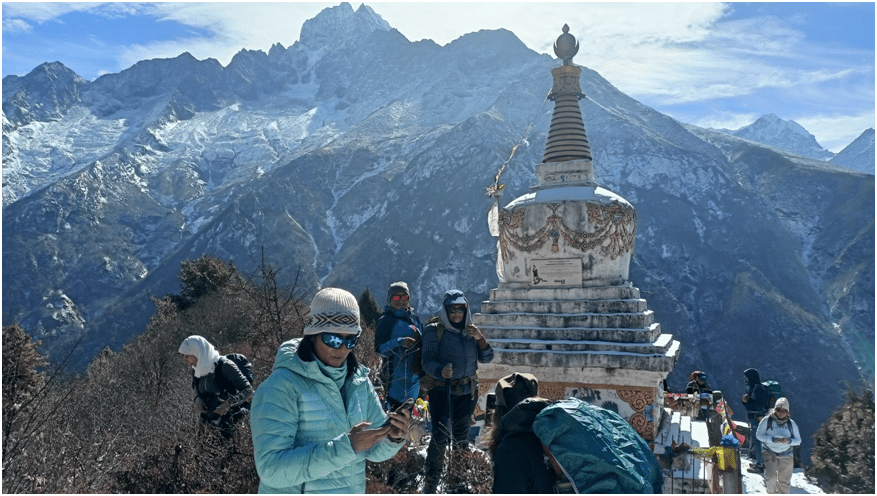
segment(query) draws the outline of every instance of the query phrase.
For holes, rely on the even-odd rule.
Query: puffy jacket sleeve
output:
[[[390,349],[396,346],[396,344],[390,342],[393,327],[397,321],[386,313],[380,317],[375,327],[375,352],[384,357],[386,357],[386,352]]]
[[[476,342],[477,356],[477,361],[480,363],[488,363],[492,361],[494,357],[494,351],[492,347],[488,341],[488,346],[484,349],[479,349]]]
[[[387,421],[388,416],[384,411],[380,403],[380,400],[370,380],[366,380],[367,387],[363,389],[368,412],[367,417],[372,423],[372,427],[378,427],[383,425]],[[380,462],[392,458],[400,449],[405,444],[405,440],[397,443],[392,442],[388,438],[384,438],[370,449],[356,455],[373,462]]]
[[[279,367],[258,389],[252,402],[251,419],[255,464],[261,481],[269,486],[278,488],[294,486],[313,480],[324,478],[330,473],[353,462],[356,457],[346,431],[329,442],[307,444],[300,446],[295,445],[299,419],[299,396],[291,379],[292,373]]]

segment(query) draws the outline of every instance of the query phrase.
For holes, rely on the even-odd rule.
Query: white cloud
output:
[[[8,19],[4,18],[2,26],[3,32],[7,34],[18,33],[24,33],[32,30],[32,26],[25,21],[20,19]]]
[[[817,137],[818,142],[825,148],[836,153],[840,151],[858,137],[868,128],[875,128],[875,112],[871,110],[857,115],[806,116],[792,119],[799,123],[812,134]]]
[[[83,11],[93,10],[92,9],[101,5],[100,3],[75,2],[54,2],[50,3],[36,2],[4,2],[2,7],[4,22],[4,30],[6,18],[23,18],[38,23],[54,20],[61,16],[70,12]]]

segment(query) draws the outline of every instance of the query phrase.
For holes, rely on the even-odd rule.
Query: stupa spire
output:
[[[578,51],[579,45],[574,36],[569,33],[569,27],[565,24],[554,46],[555,53],[564,63],[552,71],[554,83],[548,98],[556,102],[543,157],[543,163],[579,160],[593,160],[578,100],[585,96],[581,91],[580,80],[581,68],[573,64],[572,59]]]

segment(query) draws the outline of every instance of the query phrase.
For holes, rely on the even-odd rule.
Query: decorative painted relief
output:
[[[551,400],[557,400],[574,397],[617,413],[627,420],[638,434],[647,440],[653,440],[655,433],[656,419],[652,416],[655,409],[655,390],[649,388],[608,385],[586,385],[570,383],[539,383],[539,395]]]
[[[509,212],[499,211],[499,241],[502,260],[507,263],[515,257],[515,251],[528,253],[539,249],[550,240],[552,252],[559,252],[558,246],[562,239],[565,246],[585,252],[599,247],[601,253],[613,260],[625,253],[633,253],[636,228],[636,211],[617,202],[607,205],[586,203],[588,221],[594,227],[593,231],[577,231],[566,226],[557,211],[561,204],[546,204],[552,211],[541,228],[531,234],[525,233],[523,229],[525,210],[519,209]]]

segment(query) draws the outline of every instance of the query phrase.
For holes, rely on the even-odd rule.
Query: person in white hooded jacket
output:
[[[762,420],[759,424],[756,433],[756,437],[762,444],[762,450],[765,467],[766,484],[768,493],[789,493],[791,478],[794,468],[794,446],[801,445],[801,437],[796,423],[790,418],[789,403],[785,397],[777,399],[774,407]]]

